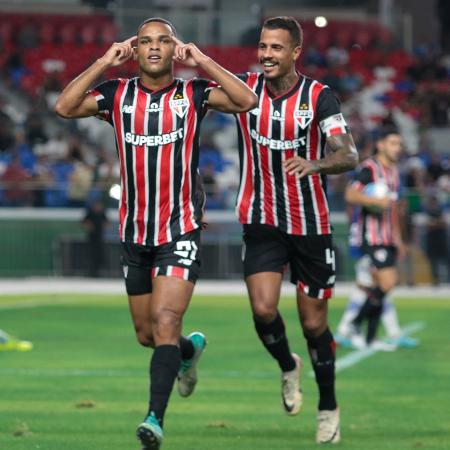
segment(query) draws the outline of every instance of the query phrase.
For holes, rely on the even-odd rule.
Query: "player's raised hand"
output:
[[[284,169],[290,176],[294,175],[298,178],[302,178],[305,176],[318,172],[319,168],[315,162],[307,160],[299,156],[295,156],[290,158],[283,162]]]
[[[175,47],[173,59],[178,62],[190,67],[196,67],[209,58],[201,52],[195,44],[191,43],[186,44],[174,36],[172,36],[172,39],[175,43]]]
[[[117,66],[122,64],[128,60],[133,56],[133,46],[137,41],[137,36],[133,36],[122,42],[115,43],[110,47],[101,59],[109,66],[112,67]]]

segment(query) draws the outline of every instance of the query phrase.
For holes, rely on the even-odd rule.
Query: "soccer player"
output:
[[[139,344],[155,348],[150,361],[150,404],[145,420],[138,428],[137,434],[145,450],[159,449],[163,438],[163,418],[176,375],[180,376],[178,388],[181,395],[188,396],[193,390],[197,379],[195,366],[206,344],[204,336],[196,332],[187,339],[180,336],[183,316],[188,306],[199,271],[200,218],[198,213],[197,170],[199,155],[199,127],[208,106],[232,114],[255,108],[257,98],[244,83],[205,55],[193,43],[185,44],[177,39],[174,27],[166,19],[150,18],[140,25],[136,36],[112,45],[107,52],[65,88],[56,103],[56,113],[65,118],[97,116],[107,121],[114,127],[117,149],[120,161],[122,194],[119,206],[123,269],[131,314]],[[107,69],[124,63],[132,57],[139,62],[139,74],[137,78],[109,80],[89,90],[94,83]],[[173,60],[204,70],[214,82],[201,79],[184,80],[173,77]]]
[[[355,266],[355,285],[352,290],[348,301],[346,309],[338,325],[335,335],[335,341],[340,345],[344,347],[353,347],[352,340],[356,342],[356,346],[361,341],[360,337],[354,335],[353,321],[357,316],[367,297],[368,290],[374,287],[374,283],[372,273],[374,269],[369,255],[362,253],[359,240],[360,234],[358,227],[359,208],[353,208],[353,214],[354,219],[351,221],[349,242],[351,251],[351,256],[356,259]],[[418,340],[409,336],[404,335],[400,326],[396,307],[391,298],[390,293],[384,299],[381,317],[381,322],[386,333],[388,343],[393,345],[385,347],[385,349],[406,348],[413,348],[418,346]]]
[[[402,150],[402,140],[397,130],[391,126],[386,126],[380,132],[376,144],[376,154],[372,157],[367,159],[359,166],[355,179],[348,187],[346,191],[346,199],[352,206],[359,206],[359,215],[353,231],[357,233],[360,237],[355,236],[361,244],[363,254],[368,255],[373,269],[373,286],[367,288],[364,303],[352,323],[359,330],[363,322],[367,320],[367,332],[365,340],[358,341],[353,338],[353,344],[358,347],[364,347],[368,345],[384,350],[389,350],[387,344],[375,339],[386,295],[396,286],[398,276],[396,266],[397,253],[401,258],[405,252],[405,247],[401,238],[397,204],[399,189],[399,177],[396,165]],[[366,186],[372,183],[383,184],[387,187],[385,194],[381,196],[373,195],[368,192]]]
[[[319,390],[317,443],[336,442],[340,440],[339,410],[335,394],[335,345],[327,320],[328,300],[332,295],[335,278],[335,262],[326,192],[326,175],[348,171],[356,166],[358,159],[357,152],[336,98],[328,87],[296,71],[295,64],[302,50],[302,29],[296,20],[290,17],[277,17],[266,20],[262,28],[258,50],[258,57],[263,73],[248,73],[241,77],[259,97],[258,107],[248,113],[237,114],[240,161],[240,185],[237,201],[237,212],[243,227],[243,252],[244,274],[250,300],[256,331],[264,346],[278,363],[281,373],[283,408],[288,415],[296,415],[300,410],[302,402],[299,379],[302,363],[301,358],[290,350],[284,323],[278,308],[284,266],[290,264],[291,280],[297,287],[297,304],[300,321],[307,343]]]

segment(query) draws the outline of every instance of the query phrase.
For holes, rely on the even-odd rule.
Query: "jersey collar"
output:
[[[161,88],[154,90],[152,90],[142,83],[142,82],[138,77],[137,80],[137,84],[138,88],[148,94],[157,95],[165,93],[172,89],[177,83],[178,83],[179,79],[175,78],[168,84],[161,87]]]

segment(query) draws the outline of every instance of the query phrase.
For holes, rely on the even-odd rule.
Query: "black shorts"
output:
[[[128,295],[140,295],[152,292],[152,279],[160,275],[172,276],[184,279],[195,283],[199,276],[200,264],[199,250],[200,244],[200,228],[177,237],[171,242],[158,246],[141,245],[133,243],[122,242],[121,259],[127,291]]]
[[[305,236],[291,235],[271,226],[259,224],[251,224],[243,226],[243,253],[244,275],[246,277],[253,274],[263,272],[276,272],[283,273],[286,265],[290,264],[291,276],[291,281],[307,295],[316,298],[324,299],[332,297],[335,280],[335,261],[332,238],[331,234]]]
[[[397,250],[395,246],[387,246],[381,245],[371,246],[365,245],[363,248],[363,252],[370,256],[371,261],[374,267],[378,269],[392,267],[396,266],[397,254]]]

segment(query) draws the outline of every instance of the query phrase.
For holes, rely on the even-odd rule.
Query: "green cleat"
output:
[[[155,416],[153,412],[148,416],[143,423],[141,423],[137,429],[136,434],[142,445],[142,450],[159,450],[163,439],[163,431],[160,425],[158,420]]]
[[[188,360],[182,360],[178,374],[178,392],[183,397],[187,397],[191,395],[194,390],[198,380],[197,371],[196,367],[201,356],[207,344],[205,336],[199,332],[194,332],[187,336],[187,337],[192,343],[194,347],[194,356]]]
[[[0,351],[19,351],[23,352],[31,350],[33,348],[33,344],[31,342],[17,339],[0,330]]]

